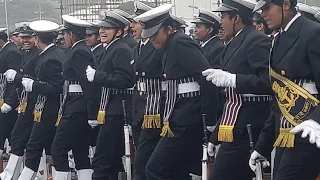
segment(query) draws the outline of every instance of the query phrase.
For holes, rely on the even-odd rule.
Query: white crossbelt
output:
[[[187,93],[200,91],[200,85],[196,82],[190,82],[188,83],[184,83],[178,84],[178,94],[182,94]]]
[[[68,92],[71,93],[82,93],[83,91],[81,85],[75,84],[71,84],[70,86],[69,84],[69,88]]]
[[[303,83],[302,88],[303,88],[311,94],[313,95],[317,95],[318,93],[318,92],[315,82],[310,82],[312,83]]]

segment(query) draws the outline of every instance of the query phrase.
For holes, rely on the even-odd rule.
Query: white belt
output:
[[[70,86],[69,84],[69,88],[68,92],[71,93],[82,93],[83,91],[81,86],[77,84],[71,84]]]
[[[311,94],[313,95],[317,95],[318,93],[318,91],[316,87],[315,82],[310,82],[312,83],[303,83],[302,88],[303,88]]]
[[[138,91],[145,92],[146,92],[146,83],[144,82],[137,82],[138,87]],[[161,87],[162,91],[166,91],[167,89],[167,81],[162,81],[161,83]]]
[[[186,83],[178,84],[178,94],[181,94],[193,92],[200,91],[200,85],[196,82],[188,82],[190,83]]]

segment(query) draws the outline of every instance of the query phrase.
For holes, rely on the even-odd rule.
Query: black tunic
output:
[[[320,65],[319,61],[320,55],[319,47],[320,39],[320,28],[319,24],[309,20],[302,16],[294,22],[288,30],[280,35],[280,40],[276,36],[274,46],[271,54],[270,61],[271,67],[279,74],[283,73],[285,77],[292,80],[303,79],[315,82],[318,92],[320,92]],[[262,154],[269,154],[273,148],[273,144],[279,133],[280,123],[279,117],[280,115],[280,111],[277,104],[273,111],[274,117],[270,116],[270,117],[261,133],[260,138],[255,148]],[[312,119],[320,123],[320,107],[318,106],[316,110],[303,120]],[[295,143],[309,143],[306,139],[302,139],[299,135],[295,135]]]
[[[105,87],[115,89],[123,90],[128,88],[132,88],[134,85],[133,76],[133,72],[130,63],[133,59],[132,57],[131,50],[125,43],[120,40],[116,40],[109,45],[100,58],[100,62],[97,69],[93,82],[99,87]],[[107,109],[105,110],[107,115],[123,115],[122,100],[126,100],[127,104],[130,104],[131,100],[131,95],[124,93],[111,93],[108,102]]]
[[[125,35],[122,39],[123,43],[124,42],[132,49],[136,46],[137,46],[138,43],[137,40],[134,39],[131,34],[129,34]]]
[[[206,82],[203,87],[204,98],[203,107],[204,112],[202,112],[206,114],[207,126],[212,126],[216,125],[217,119],[222,114],[221,111],[222,111],[225,100],[224,94],[220,93],[218,95],[218,88],[210,82]],[[219,39],[218,37],[214,37],[208,41],[202,49],[203,52],[206,58],[210,64],[212,68],[220,68],[220,62],[221,54],[225,46]]]
[[[134,61],[132,65],[133,65],[133,69],[135,73],[135,79],[136,83],[139,79],[139,78],[150,79],[162,79],[162,68],[161,59],[162,51],[160,50],[156,50],[151,42],[149,41],[146,45],[142,45],[141,50],[140,49],[140,41],[139,43],[133,50]],[[134,120],[133,124],[140,124],[145,114],[146,102],[146,95],[144,94],[140,95],[136,88],[133,97],[133,120]]]
[[[97,119],[98,103],[98,90],[93,83],[88,82],[86,75],[86,70],[88,65],[94,66],[94,57],[90,49],[86,46],[86,42],[83,40],[77,43],[72,47],[68,53],[68,58],[64,65],[63,70],[63,75],[66,81],[78,81],[81,86],[83,91],[83,95],[69,94],[67,98],[63,114],[76,113],[88,113],[88,119]]]
[[[64,80],[62,74],[62,65],[65,61],[65,57],[64,53],[61,49],[54,45],[40,55],[40,59],[36,65],[35,69],[36,77],[35,81],[33,85],[33,91],[39,95],[44,95],[47,99],[41,116],[42,120],[47,120],[50,118],[56,119],[59,107],[60,107],[60,95],[62,92],[62,88]]]
[[[199,46],[191,38],[186,35],[182,33],[176,32],[169,38],[165,46],[163,58],[162,63],[164,76],[165,80],[178,80],[185,78],[195,79],[201,86],[205,80],[202,76],[202,72],[210,67],[210,65],[204,56]],[[186,126],[201,123],[201,100],[200,96],[196,96],[192,97],[179,97],[176,101],[173,111],[169,120],[170,126]]]
[[[14,44],[15,43],[8,43],[0,52],[0,72],[1,74],[5,73],[8,69],[13,69],[17,71],[19,70],[19,67],[21,63],[22,59],[20,52]],[[5,101],[4,102],[13,107],[17,104],[17,96],[11,96],[11,92],[16,89],[14,89],[14,84],[12,83],[7,83],[5,90],[3,100]]]

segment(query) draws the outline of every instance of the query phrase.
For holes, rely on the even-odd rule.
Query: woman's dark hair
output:
[[[66,33],[70,34],[72,32],[75,38],[75,41],[79,41],[80,40],[85,39],[86,33],[84,29],[84,31],[74,30],[70,29],[72,30],[65,30],[65,34]]]
[[[172,29],[174,27],[173,23],[174,24],[172,17],[170,17],[166,18],[163,22],[162,27],[165,29],[163,30],[167,30],[166,31],[170,29],[168,27],[170,26]]]
[[[238,12],[234,11],[229,11],[231,12],[228,12],[230,20],[231,19],[237,16],[238,15],[241,17],[242,21],[243,24],[247,26],[252,25],[253,23],[253,21],[252,17],[247,17],[249,16],[243,17],[245,16],[240,13],[240,15]]]
[[[52,33],[53,34],[39,34],[38,37],[42,43],[47,45],[53,43],[55,39],[56,35]]]
[[[220,27],[220,25],[217,25],[213,26],[210,24],[204,24],[205,28],[207,29],[212,28],[213,30],[210,34],[210,36],[213,36],[218,34],[218,31]]]
[[[5,33],[1,33],[0,35],[0,39],[4,41],[5,42],[7,42],[8,39],[8,35]]]

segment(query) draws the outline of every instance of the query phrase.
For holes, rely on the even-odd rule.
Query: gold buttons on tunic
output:
[[[281,70],[281,75],[285,76],[284,75],[287,73],[283,70]]]
[[[165,74],[163,74],[163,77],[166,78],[168,76]]]
[[[147,74],[144,72],[142,72],[142,76],[145,76]]]
[[[138,75],[140,73],[136,72],[135,74]]]

